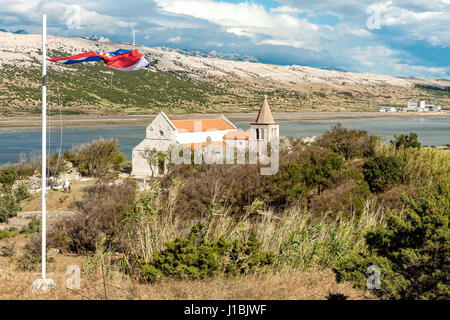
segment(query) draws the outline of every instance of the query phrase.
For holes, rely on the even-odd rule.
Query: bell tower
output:
[[[264,142],[266,143],[279,138],[279,125],[275,123],[270,107],[267,100],[267,95],[265,95],[259,112],[255,122],[251,124],[250,128],[251,134],[251,139],[255,142]]]

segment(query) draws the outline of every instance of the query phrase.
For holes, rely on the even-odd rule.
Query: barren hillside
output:
[[[100,63],[66,66],[49,63],[49,86],[50,104],[57,105],[61,101],[63,113],[68,114],[92,113],[99,114],[139,114],[154,113],[161,109],[173,113],[196,112],[246,112],[255,111],[263,94],[268,94],[274,111],[373,111],[382,106],[401,106],[411,99],[425,99],[446,108],[450,101],[447,89],[450,85],[450,81],[409,78],[401,78],[379,75],[351,73],[319,69],[302,66],[284,66],[183,55],[173,50],[136,46],[152,63],[152,68],[134,73],[125,73],[108,69]],[[0,109],[3,115],[28,115],[39,111],[39,81],[41,49],[41,36],[16,34],[0,32]],[[128,44],[97,42],[83,39],[48,36],[49,57],[56,57],[90,51],[113,51],[119,48],[133,48]]]

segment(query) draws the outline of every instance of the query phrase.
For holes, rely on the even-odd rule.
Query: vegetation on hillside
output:
[[[254,112],[258,109],[264,94],[270,95],[272,110],[281,112],[328,111],[377,111],[381,107],[403,107],[408,100],[423,99],[445,107],[450,102],[450,96],[447,92],[420,88],[411,88],[388,86],[340,85],[307,82],[299,84],[270,82],[263,79],[243,79],[231,77],[220,78],[210,77],[203,79],[188,74],[153,70],[142,70],[134,72],[123,72],[106,68],[100,63],[72,65],[63,69],[49,69],[47,80],[49,113],[55,115],[68,115],[91,114],[154,114],[162,110],[169,113]],[[22,68],[4,65],[0,74],[0,111],[3,116],[34,115],[40,113],[40,70],[36,68]],[[67,57],[68,53],[54,51],[51,55]]]

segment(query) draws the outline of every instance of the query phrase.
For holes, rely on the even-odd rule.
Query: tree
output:
[[[6,166],[0,169],[0,183],[1,183],[6,186],[12,186],[17,179],[18,178],[18,174],[16,169],[11,166]]]
[[[0,222],[7,222],[10,217],[12,217],[16,216],[18,212],[21,208],[20,204],[17,200],[15,195],[11,188],[12,187],[7,186],[9,187],[4,188],[2,192],[0,194]]]
[[[414,132],[410,132],[409,135],[404,134],[398,135],[394,135],[395,141],[391,140],[391,144],[395,145],[396,149],[403,148],[420,148],[421,144],[418,140],[418,135]]]
[[[341,124],[337,124],[318,138],[315,144],[319,146],[330,150],[341,155],[346,159],[350,159],[358,157],[364,157],[373,156],[376,143],[379,140],[376,136],[368,134],[368,132],[364,130],[350,129],[343,128]]]
[[[148,149],[141,152],[140,151],[140,156],[147,161],[151,171],[151,175],[152,179],[155,176],[156,170],[165,172],[166,163],[168,162],[170,156],[170,152],[169,151],[167,152],[159,151],[154,148],[151,149]]]
[[[70,151],[66,151],[64,154],[65,159],[70,162],[76,167],[78,168],[79,172],[85,175],[90,175],[96,177],[102,177],[115,174],[122,169],[126,161],[126,157],[120,150],[120,145],[117,139],[99,139],[75,148]]]

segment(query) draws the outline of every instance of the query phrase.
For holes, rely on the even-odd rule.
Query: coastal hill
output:
[[[399,78],[382,75],[352,73],[293,65],[283,66],[259,63],[249,58],[227,54],[193,54],[183,50],[137,46],[121,43],[93,41],[85,39],[60,37],[48,35],[48,57],[62,57],[89,51],[113,51],[119,49],[138,49],[151,63],[151,67],[145,70],[127,73],[113,70],[99,63],[65,66],[49,62],[48,80],[49,107],[61,109],[62,114],[149,114],[163,110],[170,113],[203,112],[252,112],[257,111],[262,95],[269,95],[273,110],[280,112],[347,111],[375,111],[384,106],[404,107],[409,99],[420,99],[440,105],[445,109],[450,105],[450,80],[437,80],[413,78]],[[33,115],[40,112],[40,82],[41,36],[37,34],[19,34],[0,32],[0,111],[3,116]]]

